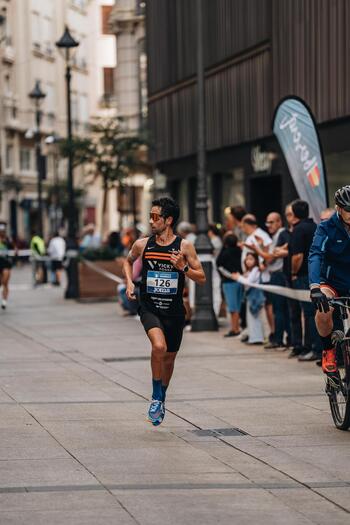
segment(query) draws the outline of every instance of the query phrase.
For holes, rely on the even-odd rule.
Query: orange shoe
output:
[[[332,374],[337,372],[338,370],[336,360],[336,353],[335,349],[331,348],[333,349],[323,350],[322,357],[322,369],[324,373],[328,373]]]

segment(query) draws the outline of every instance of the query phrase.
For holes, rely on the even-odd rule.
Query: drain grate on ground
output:
[[[220,429],[202,429],[190,431],[194,434],[200,437],[206,437],[210,436],[214,437],[229,436],[238,436],[247,435],[247,433],[237,428],[224,428]]]
[[[127,357],[113,358],[114,357],[106,358],[102,358],[103,361],[108,363],[113,362],[122,362],[141,361],[146,361],[150,359],[149,356],[135,356],[131,357]]]

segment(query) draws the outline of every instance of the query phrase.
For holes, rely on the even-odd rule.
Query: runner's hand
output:
[[[126,291],[126,295],[129,301],[136,300],[135,290],[135,286],[133,283],[129,283],[131,284],[127,285]]]
[[[182,272],[186,265],[186,260],[184,256],[181,251],[173,251],[172,253],[171,251],[171,256],[170,260],[174,267]]]
[[[330,307],[329,305],[327,296],[323,293],[319,287],[316,287],[311,289],[310,293],[310,297],[312,302],[318,310],[318,311],[326,313],[330,311]]]

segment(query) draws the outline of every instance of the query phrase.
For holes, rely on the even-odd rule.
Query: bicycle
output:
[[[342,325],[342,330],[335,330],[332,334],[332,343],[335,345],[338,370],[337,374],[328,375],[326,379],[326,390],[329,400],[332,417],[336,428],[347,431],[350,426],[350,331],[350,297],[338,297],[333,299],[329,299],[329,304],[335,308],[336,314]]]

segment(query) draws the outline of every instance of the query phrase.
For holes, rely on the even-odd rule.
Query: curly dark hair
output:
[[[180,209],[178,204],[176,203],[174,199],[167,197],[161,197],[163,198],[156,199],[152,201],[152,206],[157,206],[161,208],[161,213],[164,218],[172,217],[173,221],[171,225],[173,229],[174,228],[179,218],[180,213]]]

